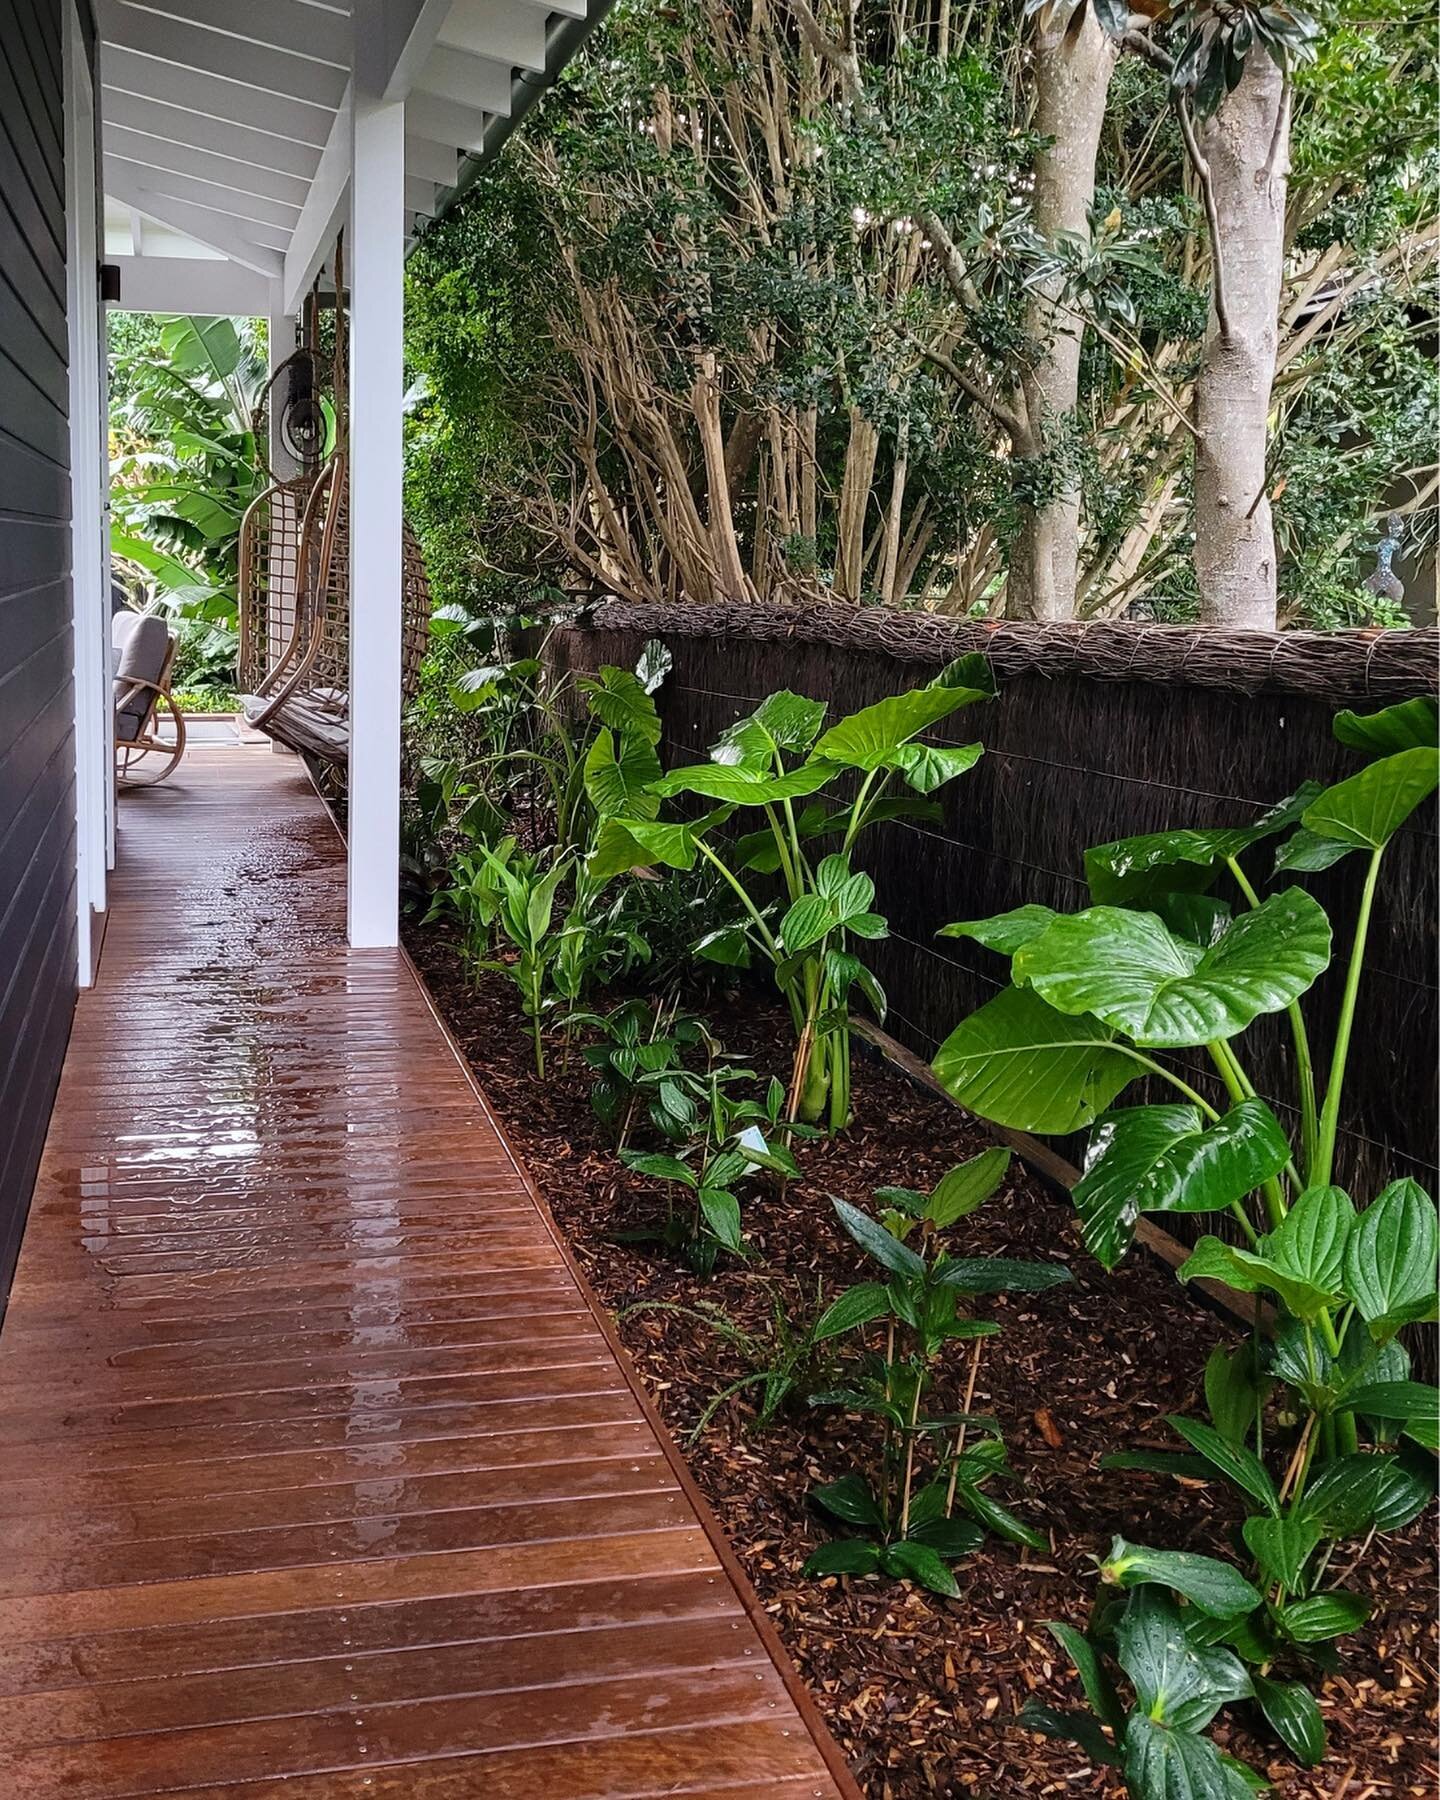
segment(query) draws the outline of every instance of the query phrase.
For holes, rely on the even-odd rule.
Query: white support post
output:
[[[350,736],[348,807],[348,938],[353,947],[388,947],[398,944],[398,890],[402,641],[402,472],[404,185],[404,102],[380,101],[356,93],[353,111],[352,218],[348,259],[350,283]]]
[[[77,6],[66,7],[65,72],[67,279],[71,440],[70,445],[72,506],[71,539],[76,801],[77,981],[87,987],[93,979],[96,947],[95,921],[106,907],[107,869],[113,861],[112,705],[110,675],[110,593],[106,514],[108,478],[104,368],[98,283],[98,235],[94,93]]]

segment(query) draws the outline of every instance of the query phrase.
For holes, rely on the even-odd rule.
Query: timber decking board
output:
[[[509,1152],[402,955],[344,948],[344,852],[296,760],[229,748],[192,752],[169,785],[122,798],[119,864],[97,987],[82,995],[0,1345],[0,1795],[21,1800],[643,1800],[664,1794],[700,1800],[859,1800],[854,1786],[530,1185]]]

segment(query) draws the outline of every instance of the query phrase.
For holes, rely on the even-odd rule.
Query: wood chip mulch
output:
[[[409,948],[597,1293],[619,1319],[622,1337],[867,1795],[876,1800],[947,1796],[1119,1795],[1112,1772],[1090,1767],[1080,1749],[1017,1730],[1010,1721],[1030,1693],[1059,1708],[1080,1703],[1078,1683],[1042,1623],[1059,1617],[1083,1626],[1094,1590],[1093,1561],[1116,1533],[1158,1547],[1226,1554],[1240,1514],[1222,1486],[1098,1469],[1101,1454],[1119,1448],[1175,1448],[1164,1414],[1201,1411],[1200,1377],[1210,1349],[1234,1324],[1194,1303],[1160,1263],[1139,1249],[1108,1277],[1079,1247],[1069,1207],[1016,1163],[1003,1189],[956,1234],[955,1251],[1067,1261],[1075,1280],[1042,1295],[983,1298],[975,1306],[1004,1325],[982,1360],[973,1409],[998,1415],[1020,1483],[996,1495],[1049,1535],[1051,1551],[1040,1554],[993,1539],[955,1569],[961,1596],[951,1601],[890,1580],[810,1581],[799,1574],[806,1555],[829,1535],[805,1498],[810,1488],[869,1463],[874,1424],[800,1406],[762,1435],[752,1431],[753,1389],[722,1408],[695,1444],[686,1439],[711,1398],[746,1366],[691,1313],[642,1306],[715,1304],[752,1333],[768,1331],[777,1294],[797,1321],[870,1270],[833,1218],[831,1194],[867,1208],[876,1185],[924,1187],[989,1143],[975,1122],[856,1048],[855,1125],[837,1140],[798,1146],[804,1181],[746,1201],[745,1226],[755,1255],[743,1266],[725,1258],[707,1283],[652,1246],[613,1243],[611,1234],[658,1219],[656,1187],[622,1167],[588,1105],[588,1076],[578,1058],[538,1083],[513,989],[497,974],[472,983],[443,930],[410,930]],[[1319,1689],[1330,1746],[1320,1767],[1304,1771],[1272,1740],[1223,1717],[1216,1738],[1271,1776],[1281,1800],[1378,1800],[1435,1795],[1436,1529],[1432,1513],[1358,1557],[1358,1545],[1341,1545],[1332,1568],[1376,1603],[1369,1625],[1342,1645],[1342,1670]],[[700,1007],[735,1059],[761,1071],[788,1072],[788,1020],[758,1000],[733,994]],[[970,1346],[959,1343],[933,1394],[936,1410],[960,1409]]]

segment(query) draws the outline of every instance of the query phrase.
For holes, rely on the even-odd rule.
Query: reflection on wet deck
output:
[[[11,1800],[108,1800],[160,1794],[242,1800],[605,1800],[673,1794],[785,1799],[856,1794],[674,1457],[402,958],[342,948],[344,873],[339,841],[295,762],[261,750],[201,749],[166,787],[128,797],[99,985],[82,998],[0,1349],[0,1794]]]

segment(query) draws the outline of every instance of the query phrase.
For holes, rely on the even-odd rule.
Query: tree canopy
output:
[[[1195,612],[1195,389],[1210,302],[1213,250],[1204,193],[1160,57],[1113,46],[1086,218],[1075,230],[1045,220],[1046,158],[1064,151],[1065,114],[1048,134],[1036,116],[1036,74],[1047,26],[1075,41],[1076,23],[989,0],[810,6],[806,0],[623,3],[466,200],[426,232],[409,265],[409,359],[421,381],[410,427],[409,494],[441,598],[482,606],[503,593],[584,582],[633,598],[823,597],[1002,615],[1019,611],[1025,532],[1057,494],[1076,497],[1074,609],[1082,617],[1190,618]],[[1273,508],[1282,623],[1405,623],[1404,614],[1363,586],[1386,514],[1406,512],[1408,546],[1432,542],[1435,528],[1436,55],[1430,23],[1396,0],[1340,0],[1286,78],[1290,163],[1264,491]],[[1079,354],[1073,405],[1057,411],[1036,373],[1067,343]],[[1187,54],[1183,11],[1147,40]]]

